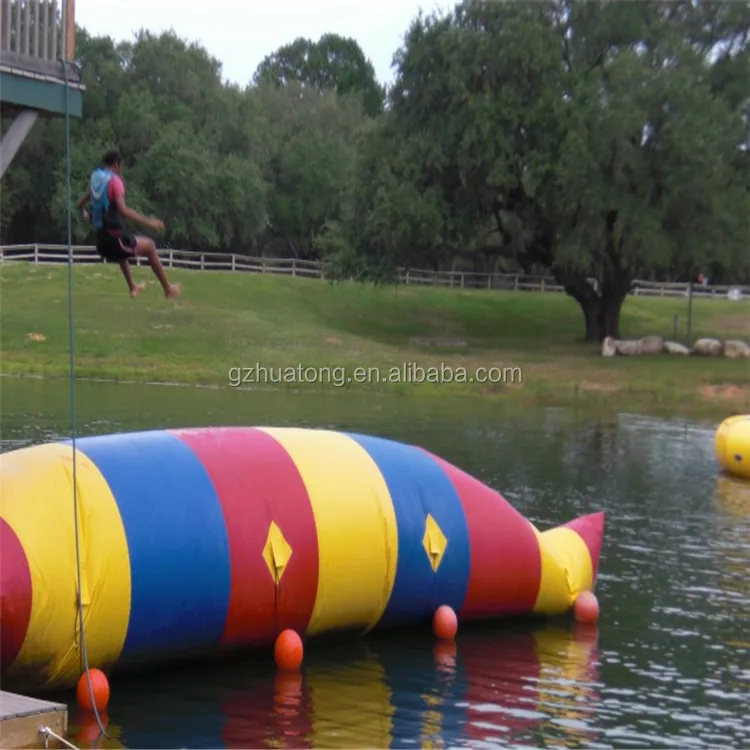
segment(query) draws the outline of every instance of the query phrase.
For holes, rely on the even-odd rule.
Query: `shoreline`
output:
[[[370,397],[400,398],[426,400],[444,397],[484,402],[494,406],[499,405],[570,409],[604,415],[628,413],[652,417],[718,424],[730,415],[750,413],[750,387],[743,398],[722,395],[721,389],[714,395],[693,399],[687,407],[678,395],[666,401],[658,390],[648,391],[636,389],[613,392],[603,390],[594,383],[588,389],[572,382],[555,389],[526,389],[518,387],[490,393],[452,391],[441,394],[435,388],[419,389],[417,384],[400,388],[371,389],[361,393]],[[76,375],[75,383],[145,387],[158,387],[188,390],[194,389],[222,393],[235,392],[253,394],[263,393],[330,396],[340,393],[350,395],[356,392],[356,387],[317,387],[310,385],[303,387],[271,385],[235,386],[210,382],[162,380],[132,377],[128,378]],[[60,383],[69,381],[69,372],[36,372],[33,368],[9,372],[0,372],[0,380],[29,380]]]

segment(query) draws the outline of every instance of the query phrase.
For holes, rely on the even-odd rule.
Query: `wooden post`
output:
[[[15,47],[11,50],[17,54],[22,53],[21,43],[22,33],[21,10],[22,10],[20,3],[16,0],[15,7]],[[9,20],[9,25],[10,23],[10,17]]]
[[[66,40],[65,45],[65,59],[72,62],[75,58],[75,0],[63,0],[66,4],[65,22],[66,21],[65,35]]]

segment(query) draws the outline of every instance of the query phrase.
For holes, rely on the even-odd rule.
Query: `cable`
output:
[[[78,748],[74,745],[59,735],[58,735],[47,726],[43,726],[38,729],[40,734],[44,735],[44,742],[45,748],[49,748],[49,738],[52,737],[64,745],[72,750],[78,750]]]
[[[73,456],[73,494],[75,541],[78,593],[78,612],[83,662],[92,708],[102,735],[108,736],[102,723],[95,703],[89,670],[84,624],[82,594],[80,552],[78,520],[77,466],[76,457],[76,418],[74,341],[72,275],[73,260],[72,235],[70,129],[68,62],[63,59],[62,63],[64,68],[66,88],[65,93],[65,124],[66,158],[67,216],[68,268],[68,301],[69,329],[71,437]]]

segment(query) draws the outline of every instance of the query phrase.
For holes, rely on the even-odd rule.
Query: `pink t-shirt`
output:
[[[124,184],[119,175],[113,174],[108,187],[108,196],[111,203],[115,203],[116,197],[124,197],[125,191]]]
[[[121,178],[117,175],[113,174],[108,186],[108,197],[111,205],[115,205],[116,197],[124,197],[125,191],[124,184]],[[120,236],[122,230],[118,229],[110,229],[105,229],[109,235]]]

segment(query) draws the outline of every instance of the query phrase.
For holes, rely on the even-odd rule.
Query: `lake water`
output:
[[[609,514],[597,588],[602,614],[597,629],[580,629],[565,621],[539,625],[495,624],[462,628],[454,648],[435,646],[430,633],[391,632],[362,641],[309,643],[301,678],[275,677],[269,651],[221,665],[194,665],[121,680],[112,686],[106,746],[149,747],[494,747],[750,747],[750,484],[722,477],[713,459],[714,424],[695,424],[625,415],[604,418],[558,409],[509,408],[476,400],[246,392],[80,383],[76,387],[78,435],[137,429],[226,424],[315,426],[356,430],[423,445],[502,492],[516,507],[543,529],[602,507]],[[67,382],[0,379],[2,450],[69,436],[70,419]],[[94,727],[80,720],[72,694],[63,695],[71,707],[71,740],[88,747]]]

